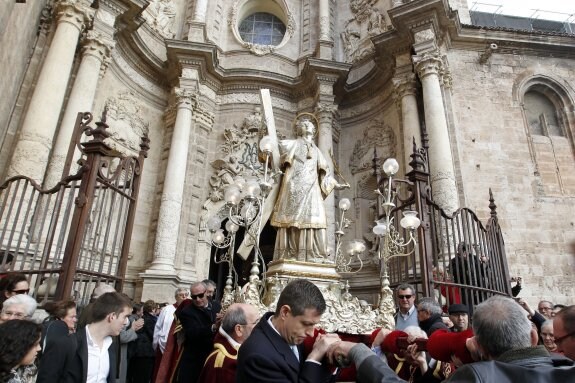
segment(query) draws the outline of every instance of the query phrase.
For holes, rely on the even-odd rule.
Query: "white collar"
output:
[[[222,327],[220,326],[218,331],[219,333],[220,334],[225,337],[232,347],[234,347],[237,351],[241,345],[241,344],[234,340],[228,333],[224,331]]]

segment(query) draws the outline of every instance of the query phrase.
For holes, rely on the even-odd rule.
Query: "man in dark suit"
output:
[[[239,350],[236,383],[244,383],[267,382],[273,383],[292,382],[302,382],[319,383],[328,381],[331,375],[326,365],[321,362],[329,346],[334,343],[340,341],[338,336],[331,334],[319,335],[315,342],[312,350],[306,359],[301,346],[306,336],[314,336],[314,326],[320,322],[321,316],[326,308],[326,303],[319,289],[312,283],[306,280],[300,279],[291,282],[285,287],[280,296],[277,304],[275,313],[269,312],[264,315],[249,337],[242,345]]]
[[[213,341],[217,328],[216,320],[218,322],[221,308],[220,304],[216,301],[209,300],[206,293],[207,287],[203,282],[196,282],[191,285],[190,292],[190,298],[192,303],[184,308],[179,315],[178,318],[182,326],[185,337],[184,347],[178,368],[178,382],[183,383],[196,383],[200,374],[205,361],[213,348]]]
[[[111,337],[116,337],[127,323],[127,318],[131,311],[131,302],[121,294],[114,292],[104,294],[95,301],[92,308],[91,321],[88,325],[72,335],[56,339],[48,344],[40,361],[37,383],[83,383],[88,381],[98,381],[102,378],[106,378],[107,382],[111,383],[116,381],[116,364],[117,346]]]

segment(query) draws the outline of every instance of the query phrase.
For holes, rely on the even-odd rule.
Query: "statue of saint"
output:
[[[280,140],[278,143],[280,155],[280,166],[284,174],[272,214],[270,224],[277,228],[277,234],[274,255],[274,259],[289,259],[320,263],[328,261],[327,240],[327,220],[323,200],[335,189],[349,188],[348,184],[340,184],[330,175],[330,167],[324,156],[314,142],[316,128],[310,120],[302,119],[297,123],[298,137],[292,140]]]

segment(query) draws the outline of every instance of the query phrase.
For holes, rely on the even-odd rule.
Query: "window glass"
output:
[[[241,37],[245,42],[261,45],[271,45],[276,46],[280,44],[286,32],[286,27],[280,19],[270,13],[258,12],[249,16],[241,22],[238,29]]]

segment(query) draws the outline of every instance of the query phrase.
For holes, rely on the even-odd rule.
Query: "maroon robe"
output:
[[[223,335],[218,332],[215,337],[214,342],[214,350],[207,358],[204,364],[198,383],[235,383],[236,379],[237,361],[237,357],[238,349],[231,345],[229,341]]]

